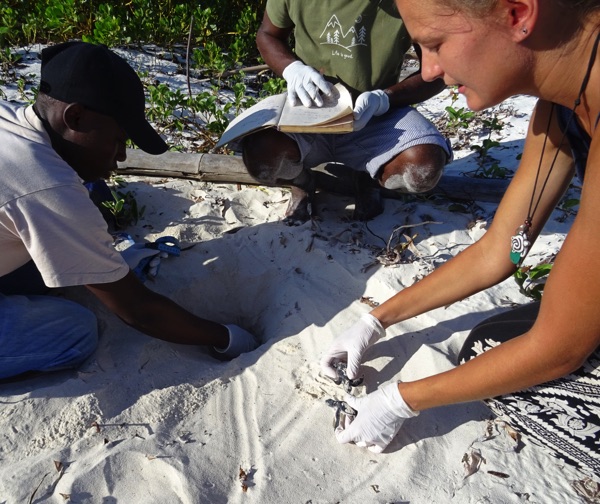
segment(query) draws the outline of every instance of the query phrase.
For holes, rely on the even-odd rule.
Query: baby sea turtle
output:
[[[327,399],[326,404],[331,407],[336,409],[334,421],[334,429],[335,431],[344,418],[341,416],[343,415],[351,420],[356,416],[358,412],[347,403],[344,401],[332,399]]]
[[[337,378],[333,379],[334,383],[338,385],[343,384],[344,389],[347,393],[351,393],[352,388],[361,385],[363,381],[364,377],[353,379],[349,379],[346,373],[347,364],[341,361],[334,364],[333,366],[336,370],[337,374]]]

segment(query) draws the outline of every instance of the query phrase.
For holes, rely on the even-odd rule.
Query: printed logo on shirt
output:
[[[335,47],[332,53],[333,56],[338,56],[344,59],[353,58],[352,49],[357,46],[367,46],[367,29],[362,24],[362,16],[358,17],[350,28],[346,31],[335,14],[333,14],[327,23],[320,37],[321,40],[320,45],[331,45]]]

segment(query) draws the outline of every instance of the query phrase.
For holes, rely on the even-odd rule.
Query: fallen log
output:
[[[138,149],[127,149],[127,161],[118,164],[117,174],[189,179],[206,182],[223,183],[238,183],[252,185],[270,185],[259,183],[247,173],[240,156],[199,153],[189,153],[167,152],[159,156],[150,155]],[[509,180],[476,178],[457,175],[444,175],[435,189],[424,195],[443,195],[452,200],[499,202],[508,185]],[[317,189],[340,194],[354,195],[354,184],[351,170],[341,165],[326,164],[314,168],[315,173]],[[394,199],[402,198],[401,194],[394,191],[382,189],[383,196]]]

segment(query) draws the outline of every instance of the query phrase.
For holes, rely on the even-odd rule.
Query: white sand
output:
[[[0,503],[48,502],[99,503],[382,503],[559,503],[584,502],[572,486],[587,475],[561,464],[526,439],[518,451],[503,424],[491,422],[486,406],[476,403],[434,409],[406,422],[387,452],[378,455],[351,445],[338,445],[333,434],[333,413],[324,399],[344,397],[342,388],[319,376],[318,360],[333,338],[371,308],[360,297],[381,302],[435,268],[481,236],[492,220],[495,203],[477,203],[466,213],[451,212],[449,200],[385,200],[385,213],[369,223],[371,231],[387,241],[396,226],[434,221],[405,231],[414,236],[417,255],[407,251],[404,263],[386,267],[373,264],[384,243],[361,224],[349,219],[352,201],[339,195],[319,194],[317,208],[320,220],[294,228],[280,223],[289,193],[281,189],[130,177],[127,187],[146,208],[143,220],[128,230],[137,240],[173,234],[184,244],[197,244],[178,257],[164,260],[156,281],[147,284],[201,316],[244,326],[261,337],[262,347],[227,363],[216,362],[205,349],[175,345],[152,339],[125,326],[81,288],[68,290],[68,295],[94,308],[101,322],[101,340],[96,354],[81,369],[0,385]],[[450,368],[470,328],[483,319],[525,299],[511,278],[495,288],[394,327],[368,353],[364,362],[365,382],[355,393],[363,394],[392,379],[416,379]],[[506,149],[494,151],[503,166],[515,167],[533,100],[519,97],[499,140]],[[559,248],[573,219],[557,209],[526,263],[535,264]],[[447,173],[458,175],[475,164],[474,154],[463,150]],[[433,117],[451,103],[446,93],[420,107]],[[462,458],[478,451],[483,459],[470,477]],[[240,468],[248,474],[245,493],[239,478]],[[483,441],[489,427],[494,437]]]

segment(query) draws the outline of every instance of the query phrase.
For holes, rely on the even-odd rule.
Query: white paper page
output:
[[[280,127],[285,125],[296,126],[310,126],[317,125],[328,122],[352,112],[352,105],[351,96],[348,90],[339,83],[333,89],[331,97],[323,96],[324,102],[323,107],[305,107],[300,103],[294,107],[290,106],[287,102],[282,112],[279,124]]]
[[[265,98],[232,120],[215,147],[217,148],[254,131],[260,129],[267,127],[274,127],[277,125],[283,104],[287,98],[287,94],[283,93]]]

